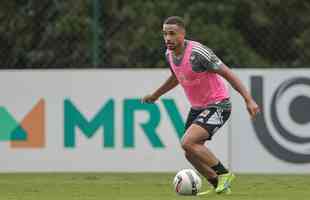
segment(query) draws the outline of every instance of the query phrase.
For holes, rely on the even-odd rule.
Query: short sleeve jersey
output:
[[[190,61],[192,65],[192,70],[197,73],[202,72],[208,71],[208,70],[212,69],[214,70],[219,68],[223,63],[215,54],[211,49],[206,46],[196,42],[192,49],[192,52],[190,57]],[[183,55],[177,57],[174,55],[172,55],[174,64],[178,65],[182,62]],[[166,60],[168,63],[168,50],[166,53]],[[188,43],[187,39],[185,40],[185,47]]]

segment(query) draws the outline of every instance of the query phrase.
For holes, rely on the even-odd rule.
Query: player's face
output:
[[[166,46],[169,50],[173,50],[173,51],[178,49],[182,46],[184,42],[185,32],[183,28],[175,24],[164,24],[163,27],[163,35],[165,42]]]

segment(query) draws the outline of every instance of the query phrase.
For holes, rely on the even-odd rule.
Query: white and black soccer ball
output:
[[[182,195],[198,195],[196,194],[200,191],[202,184],[202,182],[200,177],[194,170],[190,169],[183,169],[178,172],[174,178],[173,183],[174,189],[177,194]]]

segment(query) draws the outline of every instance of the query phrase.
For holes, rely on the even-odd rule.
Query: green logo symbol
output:
[[[31,110],[31,111],[27,113],[20,123],[11,115],[5,107],[0,107],[0,141],[11,141],[11,148],[40,148],[44,147],[45,141],[45,135],[44,131],[45,127],[45,103],[42,98]]]

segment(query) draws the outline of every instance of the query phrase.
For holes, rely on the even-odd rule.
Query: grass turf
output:
[[[177,200],[202,199],[257,200],[310,200],[310,175],[238,175],[233,184],[233,191],[231,195],[219,195],[213,194],[205,196],[187,197],[175,195],[171,185],[174,174],[168,173],[10,173],[6,174],[2,173],[0,176],[0,200]],[[203,190],[207,189],[209,186],[205,180],[203,183]]]

